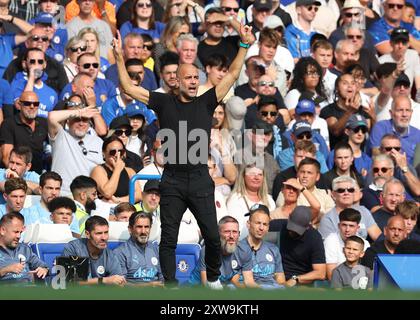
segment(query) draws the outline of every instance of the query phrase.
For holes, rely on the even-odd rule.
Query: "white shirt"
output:
[[[334,263],[338,265],[346,261],[346,259],[343,251],[344,245],[344,241],[339,233],[330,233],[324,241],[324,247],[325,251],[326,263]],[[364,251],[366,251],[370,246],[369,242],[363,239],[364,243]]]
[[[373,97],[374,100],[375,112],[377,116],[376,121],[377,122],[384,120],[388,120],[391,119],[390,111],[392,104],[393,98],[391,97],[389,98],[387,103],[385,106],[381,107],[378,103],[378,99],[379,93]],[[420,104],[411,99],[410,98],[413,111],[413,112],[411,116],[410,125],[420,130]]]

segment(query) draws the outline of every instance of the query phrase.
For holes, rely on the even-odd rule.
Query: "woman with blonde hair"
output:
[[[105,78],[104,74],[110,65],[109,61],[102,55],[101,55],[99,43],[99,36],[97,32],[93,28],[88,27],[81,29],[78,34],[78,37],[84,40],[86,44],[87,48],[86,52],[92,53],[96,55],[96,56],[100,62],[100,73],[97,77],[104,78]]]
[[[70,81],[71,83],[78,72],[77,65],[77,60],[79,56],[86,52],[87,48],[86,42],[82,38],[75,36],[70,39],[67,44],[65,48],[65,59],[63,63],[69,83]]]

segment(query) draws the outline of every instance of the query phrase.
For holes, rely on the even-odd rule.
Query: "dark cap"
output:
[[[272,8],[272,0],[255,0],[253,7],[258,11],[267,10],[271,10]]]
[[[270,216],[270,212],[267,206],[266,206],[262,204],[255,204],[252,206],[251,207],[249,212],[244,215],[246,216],[250,216],[256,212],[257,211],[262,211],[268,215],[269,216]]]
[[[296,121],[292,128],[292,131],[295,136],[299,136],[301,134],[305,132],[312,132],[311,125],[306,121]]]
[[[297,0],[296,3],[296,7],[301,6],[307,6],[312,5],[321,6],[321,3],[319,1],[313,0]]]
[[[117,129],[125,126],[127,127],[131,127],[128,117],[125,114],[124,116],[120,116],[113,119],[110,124],[109,128],[112,129]]]
[[[408,42],[409,40],[409,33],[408,29],[399,27],[392,29],[392,31],[390,37],[391,42],[395,42],[399,41]]]
[[[407,75],[403,72],[399,75],[399,76],[395,82],[394,87],[396,87],[400,85],[405,85],[409,87],[411,86],[411,85],[410,81]]]
[[[44,24],[52,24],[54,19],[53,15],[49,13],[45,12],[40,12],[34,19],[34,23],[37,24],[39,23]]]
[[[361,126],[368,127],[366,119],[362,115],[356,114],[352,114],[348,120],[346,124],[346,128],[354,129]]]
[[[143,192],[147,193],[151,191],[156,191],[160,192],[159,184],[160,184],[159,180],[148,180],[144,186]]]
[[[264,130],[264,134],[269,134],[273,132],[273,130],[272,125],[271,125],[264,121],[260,119],[257,119],[252,127],[253,130]]]
[[[137,104],[131,104],[126,108],[125,112],[126,116],[130,118],[131,117],[142,116],[144,119],[145,117],[143,111],[139,105]]]
[[[303,100],[299,100],[297,105],[295,109],[295,113],[299,115],[303,113],[308,113],[315,114],[315,102],[311,99],[301,99]]]
[[[303,235],[310,225],[311,217],[311,211],[309,207],[305,206],[297,206],[292,212],[289,217],[287,225],[287,229],[291,231],[293,231],[300,235],[300,236]]]
[[[276,106],[277,109],[278,107],[278,102],[275,98],[274,96],[260,95],[260,98],[258,104],[257,103],[258,110],[262,107],[266,105],[270,105],[272,104]]]

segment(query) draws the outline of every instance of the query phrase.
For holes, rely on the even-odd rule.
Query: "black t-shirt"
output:
[[[209,141],[213,116],[214,111],[218,104],[215,86],[201,96],[195,97],[192,101],[185,103],[180,101],[176,96],[150,91],[149,105],[156,113],[159,119],[160,129],[169,129],[168,134],[175,138],[175,145],[173,146],[171,141],[171,137],[167,135],[163,142],[170,141],[168,145],[169,149],[165,156],[167,161],[165,168],[175,168],[179,170],[189,170],[196,168],[196,164],[192,163],[189,151],[194,155],[200,157],[199,166],[207,166],[207,162]],[[207,137],[201,136],[197,137],[194,133],[200,134],[196,131],[190,136],[191,131],[195,129],[200,129],[205,131]],[[198,145],[208,146],[206,147],[207,154],[202,154],[197,150]],[[176,159],[172,159],[174,156],[174,150],[176,150]],[[171,145],[177,149],[171,149]],[[205,138],[205,141],[200,141]]]
[[[320,113],[320,117],[326,120],[331,117],[335,117],[337,120],[344,116],[344,115],[346,111],[338,106],[336,102],[335,102],[331,104],[322,109]],[[330,138],[330,150],[334,149],[336,143],[345,139],[347,135],[341,134],[338,137],[333,134],[331,130],[329,130]],[[371,118],[363,109],[361,105],[357,113],[361,115],[367,119]]]
[[[292,24],[292,19],[289,13],[288,13],[284,10],[282,8],[278,7],[273,13],[273,15],[280,17],[285,27],[288,27],[288,25]]]
[[[373,270],[374,260],[378,253],[379,254],[391,254],[385,246],[384,240],[378,240],[373,243],[365,252],[365,254],[361,261],[361,264]]]
[[[198,46],[198,56],[200,61],[205,67],[207,61],[211,55],[216,54],[221,54],[225,56],[229,61],[229,65],[231,64],[236,56],[238,49],[230,42],[224,38],[222,38],[218,45],[210,45],[206,44],[205,40],[201,41]]]
[[[294,239],[289,235],[287,228],[288,219],[277,219],[270,222],[270,231],[280,231],[280,251],[284,270],[287,281],[289,279],[294,275],[301,275],[313,271],[313,264],[326,264],[324,245],[322,239],[322,237],[319,232],[311,227],[309,227],[301,237]]]
[[[43,143],[47,140],[48,134],[48,130],[47,119],[39,117],[35,118],[35,131],[32,131],[32,129],[21,121],[19,114],[14,115],[16,116],[6,119],[2,124],[0,130],[0,144],[11,144],[15,147],[20,146],[26,146],[30,147],[33,156],[32,161],[32,166],[31,170],[35,171],[40,174],[42,173],[43,165]]]
[[[389,219],[394,216],[394,214],[388,211],[383,208],[382,208],[378,210],[373,214],[373,217],[376,223],[381,230],[383,232],[384,232],[384,228],[387,224]]]
[[[322,189],[332,190],[332,181],[339,176],[334,168],[323,174],[322,175],[323,178],[321,182],[321,179],[320,182],[319,187]],[[359,186],[363,189],[365,185],[365,182],[363,177],[355,170],[351,173],[351,177],[356,180]]]
[[[381,191],[380,190],[376,191],[373,190],[368,187],[368,188],[363,189],[363,194],[360,204],[364,206],[368,209],[370,210],[374,207],[380,205],[381,205],[380,198]]]

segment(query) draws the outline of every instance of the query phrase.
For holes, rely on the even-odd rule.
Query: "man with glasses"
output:
[[[385,0],[383,4],[384,13],[383,17],[375,22],[370,26],[369,31],[373,37],[375,46],[377,50],[380,55],[386,54],[392,52],[392,47],[390,43],[390,33],[392,29],[396,28],[401,27],[409,31],[409,45],[418,52],[420,51],[420,42],[414,38],[413,34],[415,30],[413,26],[402,21],[403,9],[405,6],[405,0]]]
[[[310,56],[310,40],[312,36],[315,32],[312,27],[311,24],[315,17],[321,3],[315,0],[297,0],[296,3],[297,23],[289,25],[286,29],[285,36],[287,43],[288,48],[292,55],[296,63],[301,57],[305,57]]]
[[[255,0],[252,6],[252,19],[247,20],[251,21],[252,31],[255,36],[256,32],[261,31],[263,28],[264,23],[267,18],[271,13],[272,7],[272,0]]]
[[[63,65],[47,55],[45,56],[46,62],[45,72],[48,77],[44,82],[58,93],[69,83]],[[46,53],[50,43],[47,32],[45,31],[43,27],[35,26],[29,33],[26,41],[24,42],[27,49],[37,48]],[[17,74],[17,73],[23,71],[23,64],[22,62],[24,55],[20,55],[9,64],[3,76],[10,84]]]
[[[58,173],[63,178],[62,190],[62,194],[66,195],[70,194],[70,184],[76,176],[83,175],[89,176],[93,168],[103,162],[102,153],[102,139],[95,135],[87,133],[90,127],[90,120],[100,115],[99,110],[94,106],[89,106],[84,108],[76,107],[72,107],[67,110],[59,110],[50,112],[48,116],[48,134],[52,149],[52,170]],[[66,129],[63,125],[66,124]]]
[[[0,139],[2,158],[4,160],[6,156],[9,157],[11,150],[15,147],[24,145],[30,147],[33,156],[32,165],[32,170],[40,174],[43,169],[43,147],[47,137],[47,131],[48,127],[46,119],[38,116],[38,110],[40,103],[36,92],[24,91],[21,95],[15,102],[15,106],[20,112],[12,117],[5,119],[0,128]]]
[[[220,7],[228,18],[229,20],[231,19],[236,20],[241,23],[245,23],[245,13],[243,9],[239,7],[238,1],[236,0],[221,0],[220,3]],[[225,30],[223,36],[226,37],[233,37],[238,36],[238,35],[237,31],[233,28],[231,24],[227,24],[226,26],[225,24]],[[234,18],[229,18],[232,17]]]

